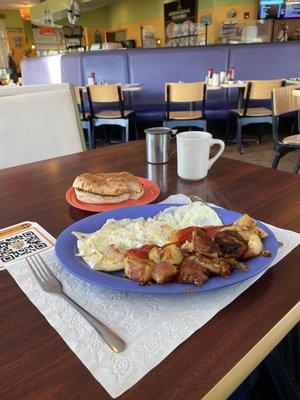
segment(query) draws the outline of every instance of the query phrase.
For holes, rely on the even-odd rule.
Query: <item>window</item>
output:
[[[8,49],[7,38],[5,22],[4,18],[0,16],[0,69],[3,68],[7,68],[8,66]]]

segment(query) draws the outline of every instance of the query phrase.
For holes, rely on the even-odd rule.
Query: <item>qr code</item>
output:
[[[11,262],[23,256],[29,255],[47,247],[47,243],[45,242],[38,236],[32,231],[26,231],[26,232],[9,237],[4,239],[0,241],[0,261],[7,263],[7,262]]]

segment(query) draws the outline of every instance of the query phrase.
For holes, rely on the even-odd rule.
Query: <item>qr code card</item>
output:
[[[55,243],[55,239],[37,223],[28,221],[26,221],[19,224],[0,230],[0,270],[5,269],[10,264],[32,255],[39,253],[53,247]]]

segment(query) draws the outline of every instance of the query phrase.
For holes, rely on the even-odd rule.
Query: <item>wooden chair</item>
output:
[[[300,123],[299,125],[300,120],[299,116],[300,106],[300,85],[295,86],[294,85],[285,87],[272,90],[272,102],[273,124],[273,137],[275,149],[276,154],[272,164],[272,168],[276,169],[281,158],[288,153],[292,151],[300,148],[300,134],[285,137],[282,141],[280,138],[279,131],[279,117],[285,114],[292,112],[297,112],[298,118],[298,131],[299,133]],[[295,174],[299,172],[300,164],[299,158],[294,169]]]
[[[201,82],[194,82],[190,83],[165,83],[165,98],[167,110],[165,119],[163,125],[171,128],[183,126],[189,126],[190,127],[195,126],[201,128],[205,131],[207,128],[207,121],[205,115],[206,83]],[[185,111],[171,111],[170,107],[172,103],[189,103],[189,110]],[[196,110],[196,103],[201,101],[201,110]]]
[[[242,127],[250,124],[263,123],[268,123],[272,124],[272,110],[268,108],[264,107],[250,107],[250,102],[254,100],[256,101],[263,100],[271,100],[271,93],[274,88],[278,88],[285,85],[285,81],[281,79],[274,80],[258,80],[248,81],[245,89],[244,96],[244,108],[232,109],[230,111],[229,117],[234,117],[236,120],[236,134],[237,148],[240,155],[242,152]]]
[[[78,106],[80,114],[81,123],[84,130],[86,130],[87,134],[88,143],[88,147],[90,150],[95,148],[95,144],[94,133],[92,127],[92,121],[91,116],[88,112],[87,114],[85,106],[83,88],[79,87],[74,87],[75,91],[76,99]]]
[[[107,125],[117,125],[122,127],[123,135],[123,141],[129,142],[129,121],[131,118],[134,123],[137,137],[137,128],[134,110],[125,110],[125,106],[123,93],[121,89],[121,85],[113,84],[104,84],[102,85],[91,85],[87,87],[88,98],[93,122],[93,131],[96,126]],[[102,104],[103,105],[113,104],[118,107],[115,109],[109,109],[98,112],[94,110],[94,103]]]

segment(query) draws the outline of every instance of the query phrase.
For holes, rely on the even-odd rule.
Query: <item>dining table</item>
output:
[[[93,173],[100,172],[129,171],[138,176],[153,180],[160,186],[160,195],[154,202],[159,202],[174,194],[197,195],[207,202],[232,210],[248,214],[257,219],[284,229],[300,232],[300,210],[299,205],[300,179],[297,175],[223,157],[218,160],[210,170],[207,177],[199,181],[185,181],[177,176],[176,156],[172,155],[168,164],[147,164],[145,141],[140,140],[105,147],[1,170],[0,175],[0,229],[25,221],[35,221],[55,237],[71,224],[91,215],[90,212],[75,208],[67,203],[65,195],[76,177],[86,171]],[[298,322],[300,314],[299,299],[300,278],[299,273],[300,250],[298,246],[240,295],[180,345],[132,387],[120,396],[119,400],[165,400],[226,399],[252,371]],[[5,269],[0,274],[1,300],[1,372],[0,376],[1,398],[7,400],[24,399],[64,399],[110,400],[110,396],[89,372],[23,292]]]

